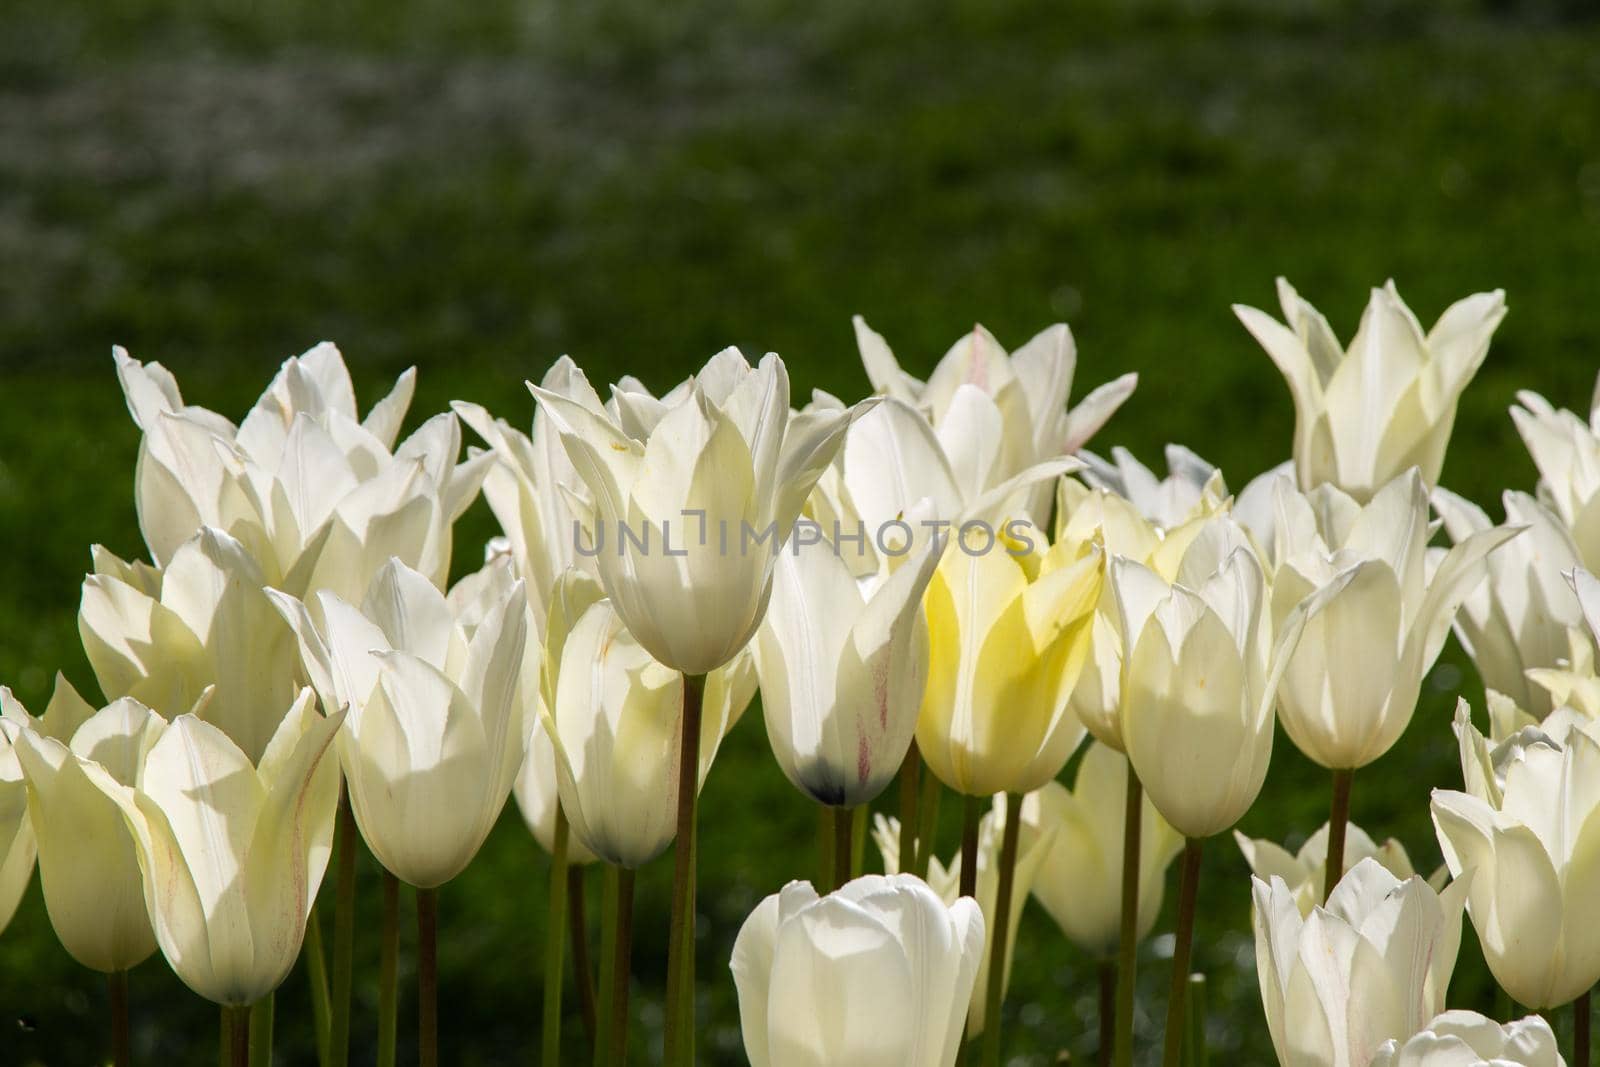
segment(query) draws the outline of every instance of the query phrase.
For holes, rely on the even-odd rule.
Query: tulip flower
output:
[[[1546,702],[1555,708],[1570,707],[1590,717],[1600,717],[1600,678],[1595,667],[1595,641],[1586,625],[1568,628],[1566,635],[1567,642],[1565,655],[1559,656],[1552,667],[1530,668],[1526,672],[1535,695],[1542,693]],[[1494,711],[1494,697],[1515,704],[1509,698],[1491,689],[1490,710]],[[1540,721],[1529,713],[1520,710],[1521,714],[1535,722]]]
[[[1471,1011],[1454,1010],[1443,1012],[1410,1038],[1385,1041],[1370,1062],[1370,1067],[1478,1067],[1485,1064],[1494,1067],[1565,1067],[1566,1061],[1561,1057],[1553,1030],[1542,1017],[1534,1015],[1503,1025]]]
[[[1325,824],[1308,838],[1294,855],[1271,840],[1249,838],[1235,830],[1234,837],[1252,872],[1259,879],[1270,882],[1274,877],[1282,880],[1294,896],[1303,917],[1325,898],[1326,869],[1330,826]],[[1397,878],[1404,880],[1416,874],[1403,844],[1391,837],[1379,845],[1359,826],[1349,822],[1344,850],[1345,872],[1364,859],[1373,859]]]
[[[518,573],[530,584],[529,602],[541,632],[546,608],[559,576],[573,565],[595,572],[594,558],[579,552],[580,509],[572,503],[573,493],[582,496],[582,481],[547,414],[535,411],[531,435],[521,433],[503,420],[496,419],[480,406],[458,401],[451,406],[461,420],[488,443],[495,461],[486,471],[482,491],[505,536]],[[602,410],[602,403],[585,376],[569,357],[561,356],[545,375],[540,388],[567,397],[593,411]]]
[[[984,952],[985,921],[975,902],[964,898],[947,904],[914,875],[865,876],[822,898],[808,883],[794,882],[764,900],[746,920],[734,944],[730,966],[737,988],[744,1047],[751,1067],[831,1067],[842,1064],[894,1064],[898,1067],[950,1067],[958,1056],[963,1006],[970,997]]]
[[[145,904],[160,950],[179,977],[200,996],[228,1007],[246,1007],[268,995],[282,982],[298,957],[308,913],[329,861],[339,783],[337,760],[325,757],[344,717],[343,710],[324,718],[314,710],[314,693],[305,688],[287,712],[256,764],[222,731],[189,713],[176,718],[148,751],[143,775],[130,787],[93,762],[79,766],[121,810],[132,833],[144,885]]]
[[[1009,355],[981,324],[955,342],[925,383],[903,371],[886,341],[857,315],[853,321],[864,368],[875,391],[921,412],[958,468],[958,479],[969,498],[996,486],[1040,462],[1078,451],[1136,389],[1137,375],[1130,372],[1097,388],[1070,410],[1067,405],[1076,369],[1076,345],[1068,326],[1055,323]],[[1050,498],[1042,485],[1033,492],[1024,510],[1039,521]]]
[[[1002,927],[1006,932],[1002,964],[999,976],[1001,994],[1008,986],[1022,911],[1054,844],[1056,830],[1053,826],[1033,825],[1025,816],[1018,824],[1018,843],[1010,894],[1004,894],[1005,907],[1001,909],[1002,855],[1006,826],[1006,797],[998,796],[979,822],[972,887],[962,891],[964,856],[957,853],[947,866],[935,856],[930,857],[927,885],[949,906],[966,897],[978,901],[986,928],[990,931],[991,943],[980,965],[967,1014],[968,1038],[984,1032],[988,1013],[988,990],[996,951],[994,940]],[[898,866],[901,825],[896,818],[876,815],[873,836],[888,875],[901,876]]]
[[[1258,309],[1235,304],[1235,313],[1272,359],[1288,383],[1295,404],[1294,465],[1301,490],[1309,491],[1326,482],[1363,502],[1410,467],[1418,467],[1428,487],[1438,483],[1460,396],[1485,358],[1491,337],[1505,313],[1504,291],[1483,292],[1454,303],[1426,335],[1391,283],[1373,291],[1358,330],[1347,349],[1340,345],[1324,317],[1280,277],[1277,286],[1285,321],[1280,323]]]
[[[155,936],[145,906],[144,885],[135,844],[119,806],[96,783],[104,775],[127,787],[135,787],[143,771],[146,755],[167,727],[165,721],[132,698],[123,698],[96,712],[58,676],[56,695],[46,716],[34,722],[16,703],[6,709],[8,720],[24,723],[14,737],[14,749],[26,777],[30,817],[37,840],[42,889],[51,924],[66,951],[84,967],[110,974],[130,970],[156,950]],[[61,708],[71,708],[66,716],[50,721]],[[0,690],[0,703],[10,694]]]
[[[1168,443],[1164,452],[1170,474],[1160,479],[1125,448],[1118,446],[1111,450],[1112,460],[1108,461],[1085,450],[1080,454],[1086,465],[1082,477],[1090,487],[1109,491],[1126,500],[1150,523],[1159,530],[1174,530],[1197,516],[1217,511],[1228,494],[1220,470],[1184,446]]]
[[[132,416],[143,432],[135,490],[140,524],[154,561],[164,567],[203,525],[220,529],[247,547],[267,583],[301,596],[325,588],[359,601],[374,573],[396,554],[443,586],[449,569],[452,524],[473,500],[491,457],[483,456],[456,465],[461,435],[453,414],[430,418],[397,448],[394,444],[414,390],[414,371],[406,371],[390,394],[359,420],[349,374],[336,347],[325,343],[287,361],[246,418],[236,427],[220,414],[183,402],[176,380],[161,364],[142,364],[116,349],[118,371]]]
[[[1295,894],[1282,878],[1252,878],[1253,918],[1258,976],[1265,1015],[1279,1063],[1287,1067],[1353,1067],[1367,1063],[1386,1040],[1410,1038],[1442,1010],[1460,942],[1460,919],[1467,882],[1457,881],[1438,893],[1419,877],[1399,879],[1371,857],[1352,866],[1327,901],[1303,917]]]
[[[13,749],[8,730],[0,729],[0,933],[9,924],[32,877],[37,853],[35,833],[29,817],[26,787],[22,768]]]
[[[1123,831],[1128,764],[1121,752],[1092,741],[1081,758],[1072,790],[1053,780],[1023,799],[1023,828],[1043,835],[1053,832],[1053,840],[1033,881],[1032,893],[1070,941],[1098,961],[1109,961],[1117,952],[1120,937]],[[1136,938],[1146,938],[1161,909],[1165,871],[1183,848],[1182,839],[1146,800],[1142,805]]]
[[[695,379],[662,400],[620,384],[614,388],[615,414],[592,405],[593,395],[575,397],[529,384],[592,498],[584,523],[594,537],[583,549],[593,557],[607,596],[641,646],[664,665],[689,674],[702,675],[728,662],[751,640],[765,610],[777,546],[783,544],[813,485],[838,448],[854,410],[828,410],[790,417],[788,372],[777,355],[769,355],[753,370],[735,348],[715,356]]]
[[[1313,592],[1338,581],[1341,587],[1308,622],[1288,660],[1278,691],[1280,722],[1298,748],[1316,763],[1337,771],[1358,769],[1383,755],[1401,735],[1413,716],[1423,679],[1441,650],[1458,606],[1482,577],[1485,557],[1520,531],[1520,527],[1491,528],[1469,535],[1428,568],[1428,493],[1415,468],[1379,489],[1365,506],[1330,484],[1303,495],[1282,486],[1279,498],[1277,570],[1271,582],[1274,619],[1282,620]]]
[[[262,590],[263,574],[244,544],[215,528],[204,527],[192,538],[175,549],[164,569],[124,562],[98,546],[94,552],[95,573],[84,578],[78,628],[91,666],[107,699],[131,697],[168,720],[191,710],[207,687],[216,687],[215,696],[199,714],[229,735],[252,761],[259,759],[295,694],[299,663],[293,637]]]
[[[427,577],[394,558],[378,574],[361,609],[326,591],[316,595],[320,627],[308,606],[274,590],[270,596],[299,639],[303,662],[326,707],[350,707],[337,747],[357,825],[378,862],[403,881],[422,889],[435,889],[464,870],[497,820],[526,756],[534,697],[523,677],[523,658],[527,641],[527,611],[521,582],[512,584],[469,634],[452,613],[448,602]]]
[[[840,556],[826,543],[803,547],[797,543],[783,551],[777,561],[771,603],[752,647],[770,744],[784,773],[796,787],[822,804],[850,809],[873,800],[897,773],[915,733],[928,669],[928,635],[920,603],[940,557],[939,547],[929,546],[871,591],[862,588]]]
[[[1586,994],[1600,977],[1600,933],[1588,910],[1600,887],[1600,796],[1591,784],[1600,781],[1600,741],[1582,728],[1570,728],[1575,716],[1568,715],[1568,729],[1525,728],[1484,759],[1487,746],[1471,725],[1465,701],[1458,704],[1457,720],[1468,792],[1433,790],[1432,813],[1441,849],[1452,875],[1474,871],[1466,905],[1494,978],[1517,1002],[1536,1009],[1556,1007]]]
[[[1591,570],[1600,569],[1600,402],[1593,403],[1587,420],[1565,409],[1557,409],[1536,392],[1520,391],[1510,414],[1540,475],[1539,499],[1547,503],[1565,524],[1584,566]]]
[[[1001,541],[985,552],[971,552],[957,544],[948,548],[935,571],[924,600],[930,638],[930,670],[916,733],[919,748],[929,767],[947,786],[970,797],[987,797],[1000,792],[1027,793],[1058,775],[1084,734],[1083,726],[1070,711],[1069,700],[1088,653],[1095,606],[1103,579],[1101,551],[1091,543],[1060,541],[1043,552],[1037,545],[1017,546]]]
[[[1210,519],[1184,552],[1172,583],[1146,565],[1122,556],[1111,561],[1110,576],[1117,602],[1123,647],[1122,733],[1132,765],[1159,812],[1186,838],[1202,839],[1229,829],[1250,806],[1261,789],[1271,752],[1274,692],[1308,613],[1319,605],[1301,604],[1276,626],[1267,608],[1265,578],[1242,530],[1225,515]]]
[[[617,866],[635,870],[659,856],[673,840],[677,740],[683,712],[682,675],[654,660],[629,631],[596,580],[576,569],[560,578],[550,611],[542,713],[545,732],[551,741],[561,803],[576,839],[600,859]],[[707,676],[699,754],[701,784],[725,734],[739,720],[754,694],[756,677],[747,654]]]
[[[1567,629],[1582,622],[1577,600],[1562,575],[1582,565],[1577,548],[1561,517],[1529,494],[1508,491],[1502,496],[1506,520],[1503,529],[1521,528],[1523,532],[1489,555],[1479,569],[1484,578],[1463,602],[1453,628],[1470,655],[1486,688],[1501,692],[1539,718],[1554,708],[1548,693],[1529,678],[1527,671],[1555,668],[1568,649]],[[1448,536],[1458,545],[1493,527],[1487,515],[1471,502],[1440,487],[1431,496]]]

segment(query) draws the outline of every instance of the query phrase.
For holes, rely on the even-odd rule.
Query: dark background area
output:
[[[1233,488],[1287,456],[1293,412],[1280,376],[1228,311],[1236,300],[1276,310],[1272,279],[1283,273],[1349,337],[1371,286],[1392,276],[1426,325],[1456,297],[1504,286],[1511,311],[1461,408],[1444,483],[1498,512],[1497,493],[1535,477],[1505,411],[1523,386],[1583,411],[1600,361],[1600,29],[1585,4],[1091,0],[1080,3],[592,3],[333,0],[2,0],[0,26],[0,678],[38,710],[57,667],[92,694],[74,620],[92,542],[141,556],[131,494],[136,441],[108,355],[113,342],[174,369],[189,399],[239,419],[283,358],[325,338],[339,342],[368,404],[409,364],[421,368],[411,425],[461,397],[525,425],[533,407],[522,383],[568,352],[600,383],[629,371],[664,389],[726,343],[785,356],[796,385],[855,397],[867,391],[847,319],[861,311],[919,374],[977,319],[1013,348],[1056,319],[1071,323],[1081,348],[1076,393],[1133,368],[1141,387],[1098,439],[1156,461],[1162,443],[1180,440],[1223,467]],[[442,892],[443,1041],[450,1064],[521,1063],[534,1057],[547,864],[511,808],[472,869]],[[740,922],[761,896],[814,869],[814,815],[773,764],[756,708],[727,743],[703,795],[699,960],[703,1063],[743,1063],[728,952]],[[100,1054],[105,992],[54,943],[36,883],[0,942],[0,1061],[83,1065]],[[1404,740],[1355,784],[1354,819],[1376,836],[1398,835],[1423,871],[1440,862],[1426,810],[1429,787],[1459,783],[1448,712],[1458,691],[1480,705],[1482,688],[1452,641]],[[1216,839],[1205,862],[1197,965],[1212,975],[1209,1030],[1216,1063],[1271,1062],[1254,976],[1245,864],[1228,838]],[[1093,969],[1030,907],[1007,1008],[1008,1050],[1025,1064],[1093,1050]],[[157,954],[132,975],[136,1060],[214,1063],[215,1011],[181,987]],[[635,958],[636,1060],[657,1058],[671,863],[641,873]],[[1245,831],[1296,843],[1325,818],[1327,779],[1280,738],[1274,769]],[[311,1062],[306,981],[297,971],[278,997],[280,1063]],[[359,935],[355,1063],[371,1062],[377,945],[371,922]],[[1450,1003],[1491,1010],[1493,992],[1469,929]],[[1148,1054],[1164,1008],[1166,964],[1148,953],[1140,976]],[[457,571],[471,569],[494,525],[480,503],[457,529]],[[377,917],[375,867],[361,879],[367,918]],[[411,1055],[410,999],[402,1004],[402,1063]]]

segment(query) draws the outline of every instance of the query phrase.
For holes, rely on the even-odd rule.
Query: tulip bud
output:
[[[1568,530],[1584,566],[1591,570],[1600,568],[1600,389],[1587,420],[1570,411],[1553,407],[1544,397],[1530,391],[1519,391],[1510,415],[1540,475],[1538,499],[1547,502]]]
[[[880,1063],[908,1067],[951,1067],[960,1047],[964,1006],[971,997],[984,953],[985,924],[976,902],[965,898],[947,904],[914,875],[864,876],[821,898],[809,883],[793,882],[761,902],[744,923],[734,944],[730,966],[737,987],[744,1046],[751,1067],[832,1067],[837,1064]]]

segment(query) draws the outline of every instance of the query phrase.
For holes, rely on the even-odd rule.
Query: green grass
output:
[[[860,311],[921,371],[978,318],[1011,345],[1063,317],[1080,340],[1079,392],[1128,368],[1141,372],[1141,389],[1101,438],[1152,459],[1173,439],[1222,464],[1234,487],[1285,456],[1292,422],[1287,389],[1227,308],[1234,300],[1272,307],[1272,277],[1284,273],[1348,335],[1370,287],[1393,275],[1425,321],[1466,292],[1504,285],[1512,310],[1461,410],[1444,482],[1484,504],[1534,477],[1504,410],[1521,386],[1582,409],[1600,356],[1600,140],[1600,27],[1558,2],[1524,10],[1468,4],[1200,2],[781,4],[544,3],[207,2],[15,0],[0,17],[0,648],[0,679],[41,707],[55,668],[93,688],[74,630],[77,587],[93,541],[138,554],[130,491],[137,439],[112,374],[111,343],[173,366],[190,398],[238,417],[283,357],[325,337],[340,342],[369,401],[408,363],[420,366],[419,418],[463,397],[525,422],[532,404],[521,383],[567,351],[601,381],[629,371],[666,386],[725,343],[785,355],[798,388],[863,393],[847,316]],[[546,863],[512,815],[442,901],[443,1027],[454,1064],[521,1062],[535,1046]],[[774,767],[756,708],[727,744],[704,794],[700,964],[704,1062],[742,1063],[727,951],[748,908],[813,865],[814,817]],[[8,1063],[83,1063],[98,1053],[104,992],[55,946],[36,885],[0,942],[0,1013]],[[1400,746],[1355,783],[1354,817],[1376,835],[1397,834],[1425,869],[1439,860],[1426,810],[1428,787],[1458,780],[1448,712],[1458,689],[1477,702],[1480,688],[1452,644]],[[1205,860],[1198,965],[1209,972],[1214,1062],[1271,1062],[1253,976],[1245,867],[1229,840],[1217,839]],[[1031,908],[1007,1011],[1010,1050],[1042,1065],[1059,1048],[1092,1049],[1093,972]],[[132,977],[138,1059],[190,1063],[214,1058],[213,1015],[155,958]],[[1254,835],[1299,839],[1325,818],[1326,778],[1282,741],[1264,797],[1242,827]],[[656,1055],[670,871],[659,863],[639,883],[635,1051]],[[308,1004],[297,974],[279,1001],[282,1061],[307,1062]],[[1469,932],[1451,1002],[1489,1009],[1491,988]],[[358,1040],[374,1025],[376,943],[361,935]],[[492,522],[479,505],[458,529],[458,568],[472,564]],[[1165,964],[1147,961],[1141,988],[1152,1036],[1164,1006]]]

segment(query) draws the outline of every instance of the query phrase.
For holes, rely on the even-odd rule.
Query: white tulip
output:
[[[396,554],[443,585],[450,565],[452,523],[473,500],[491,457],[482,455],[457,466],[461,432],[453,414],[430,418],[397,448],[394,443],[413,391],[414,372],[403,374],[393,392],[359,421],[348,371],[336,347],[323,344],[287,361],[240,426],[209,410],[184,403],[173,375],[159,364],[141,364],[117,348],[118,371],[132,416],[143,432],[135,486],[140,523],[153,559],[162,566],[204,525],[220,529],[244,544],[259,566],[265,582],[301,595],[324,588],[358,601],[378,568]]]
[[[1069,940],[1089,955],[1106,961],[1116,954],[1120,938],[1123,834],[1126,809],[1127,760],[1119,751],[1092,741],[1080,763],[1072,790],[1053,780],[1024,798],[1022,806],[1023,828],[1054,837],[1033,881],[1032,893]],[[1161,910],[1166,869],[1183,849],[1184,841],[1143,798],[1136,938],[1147,937]]]
[[[306,688],[286,714],[257,764],[221,731],[190,714],[177,717],[150,749],[138,785],[127,786],[94,763],[80,766],[122,810],[136,845],[147,911],[161,951],[178,976],[199,995],[224,1006],[246,1007],[272,992],[288,974],[299,954],[309,911],[329,862],[339,788],[338,760],[327,756],[345,712],[324,718],[314,710],[314,693]]]
[[[1147,521],[1161,531],[1176,529],[1198,516],[1216,511],[1228,494],[1220,470],[1184,446],[1168,443],[1165,453],[1169,474],[1160,479],[1127,449],[1117,445],[1111,450],[1112,460],[1107,461],[1085,450],[1079,454],[1086,464],[1082,477],[1089,486],[1110,491],[1130,502]]]
[[[1053,324],[1010,355],[981,324],[953,344],[925,383],[903,371],[885,340],[856,315],[853,321],[863,364],[874,391],[915,409],[932,427],[945,453],[950,457],[957,484],[969,499],[997,486],[1037,463],[1077,452],[1137,388],[1137,374],[1129,373],[1098,387],[1070,410],[1067,405],[1076,369],[1076,345],[1068,326]],[[1049,500],[1048,489],[1038,485],[1024,509],[1039,521]]]
[[[1264,881],[1280,878],[1293,894],[1302,915],[1309,915],[1313,907],[1322,902],[1325,882],[1329,826],[1325,822],[1294,854],[1268,839],[1251,839],[1235,830],[1234,837],[1253,874]],[[1407,879],[1416,873],[1402,844],[1392,837],[1377,845],[1361,827],[1347,822],[1344,852],[1344,872],[1365,859],[1373,859],[1397,878]]]
[[[1279,719],[1296,746],[1316,763],[1335,770],[1360,768],[1382,756],[1402,734],[1414,714],[1423,679],[1441,650],[1459,604],[1481,579],[1484,558],[1521,528],[1491,528],[1468,536],[1429,568],[1426,546],[1430,533],[1427,489],[1415,468],[1382,487],[1365,506],[1330,484],[1303,495],[1280,483],[1276,535],[1278,568],[1271,581],[1274,619],[1283,620],[1306,598],[1337,583],[1340,587],[1307,622],[1278,687]]]
[[[216,687],[216,697],[199,713],[230,736],[252,760],[258,759],[297,692],[298,659],[293,638],[262,589],[263,572],[241,542],[214,528],[203,526],[193,538],[176,548],[164,570],[122,561],[101,548],[94,551],[95,572],[84,579],[79,614],[79,630],[89,662],[107,699],[132,697],[168,720],[191,710],[207,687]]]
[[[1169,580],[1174,578],[1185,549],[1203,527],[1205,519],[1223,508],[1221,473],[1211,475],[1204,492],[1195,501],[1194,510],[1170,527],[1159,525],[1142,507],[1106,486],[1106,477],[1094,476],[1103,486],[1092,490],[1067,477],[1059,481],[1056,506],[1056,542],[1083,542],[1098,540],[1109,557],[1124,556],[1144,563]],[[1072,691],[1071,706],[1082,723],[1096,739],[1120,752],[1125,748],[1121,730],[1121,679],[1123,650],[1118,626],[1115,595],[1110,582],[1102,584],[1092,628],[1090,649],[1080,676]],[[1162,494],[1149,492],[1138,490],[1147,505],[1166,507]],[[1082,476],[1092,479],[1087,469]],[[1128,455],[1129,464],[1138,464]]]
[[[787,372],[778,356],[769,354],[754,370],[734,348],[717,355],[689,382],[660,399],[621,383],[613,388],[614,412],[591,405],[592,396],[575,398],[529,384],[590,493],[587,521],[591,539],[583,551],[592,552],[605,590],[634,637],[655,659],[676,670],[702,675],[730,661],[751,640],[765,612],[775,557],[819,476],[836,453],[853,411],[822,410],[791,415]]]
[[[1401,881],[1370,857],[1352,867],[1326,902],[1303,917],[1293,891],[1281,878],[1252,878],[1253,917],[1258,975],[1265,1015],[1281,1067],[1365,1067],[1385,1040],[1409,1038],[1442,1010],[1460,942],[1460,918],[1467,884],[1459,880],[1437,894],[1420,876]]]
[[[519,574],[530,584],[529,602],[542,632],[544,614],[559,575],[574,565],[595,572],[594,559],[577,552],[583,510],[571,503],[574,495],[583,500],[581,480],[548,415],[536,409],[530,435],[520,432],[503,420],[495,419],[480,405],[458,402],[451,406],[459,418],[487,442],[494,457],[483,482],[483,494],[506,537]],[[552,366],[540,383],[544,390],[571,398],[591,410],[601,410],[602,403],[582,371],[565,355]]]
[[[684,683],[683,675],[654,660],[632,636],[596,581],[574,569],[560,579],[550,607],[542,713],[545,730],[551,740],[560,800],[575,839],[604,861],[626,868],[639,868],[663,852],[676,833],[676,794]],[[743,713],[755,692],[754,670],[746,653],[707,675],[703,697],[698,779],[702,786],[723,737]]]
[[[513,786],[513,795],[525,823],[540,847],[549,855],[554,851],[556,818],[560,805],[558,775],[554,748],[541,715],[536,719],[530,740],[528,754]],[[586,865],[598,859],[577,837],[569,834],[567,842],[567,860],[569,864]]]
[[[1434,789],[1431,807],[1441,849],[1453,875],[1474,871],[1467,906],[1489,966],[1498,983],[1518,1002],[1539,1010],[1565,1004],[1600,981],[1600,929],[1588,911],[1600,888],[1600,742],[1583,728],[1571,728],[1584,717],[1558,711],[1552,718],[1567,719],[1565,728],[1527,728],[1491,752],[1471,724],[1464,701],[1458,706],[1457,721],[1468,793]]]
[[[769,741],[782,771],[797,788],[824,804],[853,807],[873,800],[896,775],[914,736],[928,673],[929,640],[921,603],[941,553],[929,545],[871,591],[853,577],[845,561],[826,543],[803,547],[794,542],[779,554],[768,611],[752,646]]]
[[[762,901],[746,920],[734,944],[730,966],[737,987],[744,1046],[751,1067],[836,1067],[842,1065],[913,1067],[951,1067],[961,1042],[962,1007],[971,996],[984,957],[985,920],[970,898],[947,904],[914,875],[864,876],[821,898],[809,883],[794,882]]]
[[[307,606],[275,590],[270,595],[299,638],[303,661],[326,707],[350,708],[337,742],[355,820],[372,853],[387,870],[410,885],[430,890],[452,879],[470,863],[501,812],[525,758],[535,704],[536,675],[524,670],[529,620],[522,582],[505,586],[469,630],[452,612],[450,603],[426,577],[395,558],[379,572],[360,610],[328,591],[316,595],[319,626]]]
[[[1234,311],[1280,369],[1292,393],[1296,415],[1293,454],[1299,486],[1308,491],[1326,482],[1363,501],[1410,467],[1418,467],[1429,487],[1438,483],[1460,396],[1485,358],[1492,335],[1505,313],[1503,290],[1476,294],[1453,304],[1426,334],[1391,282],[1373,292],[1349,348],[1341,346],[1325,319],[1281,277],[1277,282],[1284,324],[1256,309],[1235,304]]]
[[[80,964],[101,972],[125,971],[143,961],[157,947],[144,901],[144,886],[134,842],[119,806],[102,792],[86,768],[91,766],[125,786],[137,785],[148,752],[165,729],[167,722],[136,701],[124,697],[96,713],[58,676],[56,695],[44,717],[35,721],[0,689],[7,720],[23,725],[14,734],[15,753],[27,780],[29,816],[36,835],[43,896],[51,924],[66,951]]]
[[[1405,1040],[1392,1039],[1382,1044],[1369,1067],[1565,1067],[1553,1030],[1541,1016],[1533,1015],[1502,1025],[1471,1011],[1453,1010],[1440,1014],[1416,1034]]]
[[[1480,569],[1483,579],[1463,602],[1453,628],[1472,658],[1485,687],[1503,693],[1540,718],[1554,707],[1547,692],[1528,678],[1528,670],[1555,668],[1568,650],[1568,628],[1581,625],[1581,614],[1571,588],[1561,576],[1581,566],[1577,548],[1560,516],[1525,492],[1504,492],[1505,528],[1524,531],[1490,554]],[[1486,514],[1471,502],[1440,487],[1431,497],[1450,539],[1458,545],[1493,526]]]
[[[1023,909],[1055,841],[1056,827],[1031,824],[1025,814],[1018,834],[1018,852],[1014,875],[1006,935],[1005,973],[1002,977],[1002,996],[1009,985],[1010,973],[1015,961],[1015,945]],[[990,936],[997,936],[995,922],[999,893],[999,862],[1003,841],[1006,813],[1005,794],[998,794],[979,823],[975,896]],[[960,886],[962,859],[958,852],[947,866],[934,855],[929,858],[927,884],[947,905],[953,907],[961,897]],[[873,837],[887,874],[897,876],[901,827],[897,819],[878,815],[874,817]],[[969,1039],[982,1032],[985,1024],[986,996],[992,952],[983,953],[968,1008],[967,1033]]]
[[[1556,409],[1543,397],[1528,390],[1517,393],[1518,405],[1511,408],[1511,416],[1540,475],[1538,497],[1558,515],[1567,528],[1586,569],[1600,569],[1600,380],[1587,421],[1567,409]]]
[[[1152,568],[1123,556],[1113,560],[1110,569],[1118,610],[1123,649],[1121,726],[1128,756],[1151,802],[1179,832],[1190,838],[1207,838],[1232,826],[1253,803],[1265,779],[1272,748],[1274,699],[1278,681],[1307,616],[1321,600],[1296,607],[1277,627],[1267,609],[1265,579],[1242,530],[1225,515],[1210,518],[1186,549],[1171,584]]]

